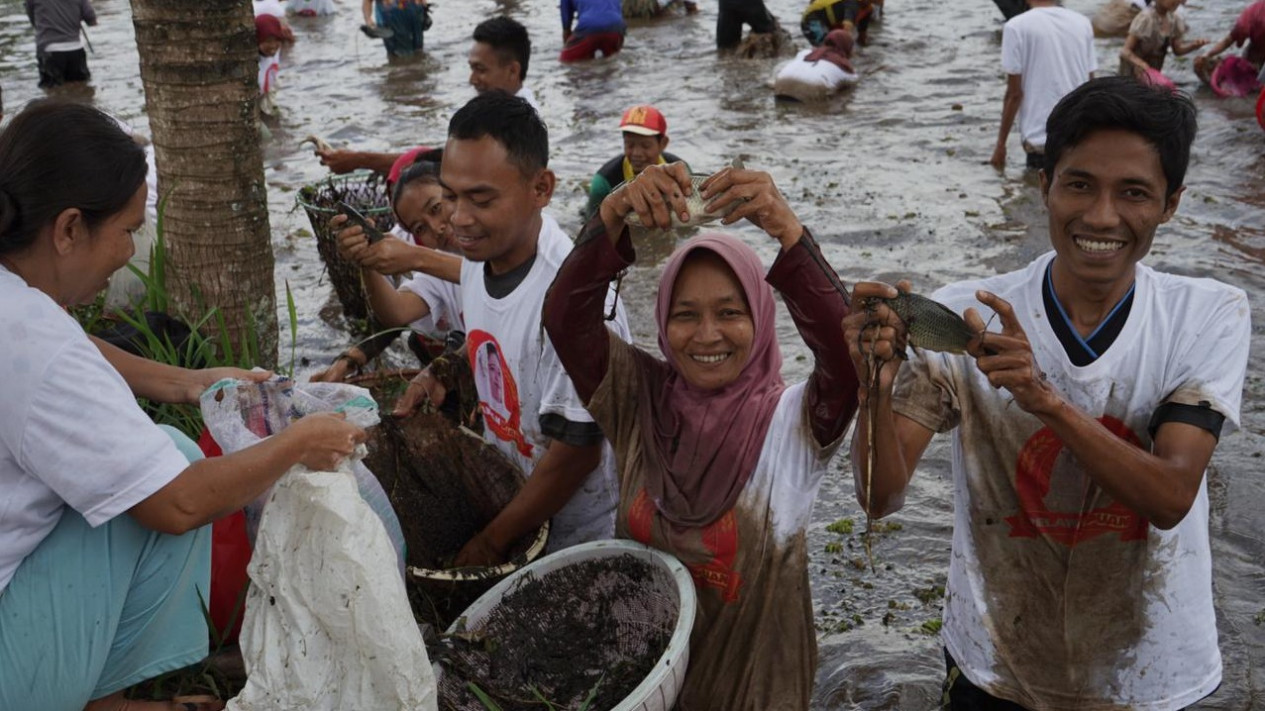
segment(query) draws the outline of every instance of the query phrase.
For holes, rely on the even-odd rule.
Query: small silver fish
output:
[[[968,344],[978,336],[958,314],[932,299],[916,294],[901,292],[899,296],[891,299],[880,299],[900,317],[906,327],[910,344],[917,348],[946,353],[965,354]]]
[[[692,189],[691,194],[686,197],[686,209],[690,218],[683,223],[676,212],[671,212],[672,228],[695,227],[723,218],[739,206],[737,202],[728,205],[716,212],[708,212],[705,207],[712,200],[704,200],[701,195],[701,185],[709,178],[710,174],[691,173],[690,178]],[[625,221],[629,226],[642,227],[643,223],[636,212],[629,212],[625,217]],[[743,169],[744,165],[741,159],[736,158],[730,162],[730,167],[737,169]]]
[[[333,151],[332,147],[323,139],[313,134],[309,134],[298,144],[301,146],[307,143],[312,143],[314,147],[315,152],[319,153]]]

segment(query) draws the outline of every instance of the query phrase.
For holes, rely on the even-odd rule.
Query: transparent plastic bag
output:
[[[343,412],[349,422],[366,429],[379,423],[378,406],[365,388],[341,383],[297,383],[281,375],[260,383],[227,379],[216,383],[202,394],[200,404],[205,425],[225,454],[237,452],[281,431],[290,424],[308,414],[320,412]],[[356,458],[352,465],[352,472],[361,497],[379,517],[396,552],[398,570],[403,577],[405,545],[399,521],[382,486],[374,475]],[[245,508],[248,537],[254,542],[269,491],[265,492]]]

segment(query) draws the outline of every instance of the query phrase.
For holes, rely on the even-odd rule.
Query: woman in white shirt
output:
[[[198,601],[209,589],[210,522],[251,502],[295,463],[330,470],[364,438],[364,432],[331,414],[311,415],[253,447],[228,456],[200,460],[189,438],[153,425],[135,400],[196,403],[203,389],[225,377],[266,377],[228,368],[193,371],[137,358],[89,337],[64,309],[90,301],[133,253],[132,233],[143,223],[147,187],[145,153],[108,116],[91,107],[46,100],[30,103],[0,135],[0,334],[0,381],[6,384],[0,411],[0,602],[0,709],[202,711],[223,707],[219,702],[143,702],[123,700],[124,690],[146,679],[196,662],[208,653],[207,632]]]

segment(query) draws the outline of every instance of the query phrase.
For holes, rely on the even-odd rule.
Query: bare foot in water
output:
[[[128,699],[124,698],[124,691],[89,702],[85,707],[83,711],[222,711],[225,707],[225,703],[212,696],[188,696],[176,697],[169,701],[149,701]]]

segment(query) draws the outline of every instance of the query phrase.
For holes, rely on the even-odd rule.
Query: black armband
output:
[[[572,446],[581,447],[599,444],[604,440],[604,434],[597,422],[580,422],[570,421],[561,415],[553,413],[540,414],[539,421],[542,433],[546,436]]]
[[[1165,402],[1156,409],[1148,426],[1148,431],[1153,440],[1160,426],[1167,422],[1178,422],[1195,426],[1211,433],[1218,440],[1226,417],[1204,401],[1199,405],[1192,405],[1174,402]]]

